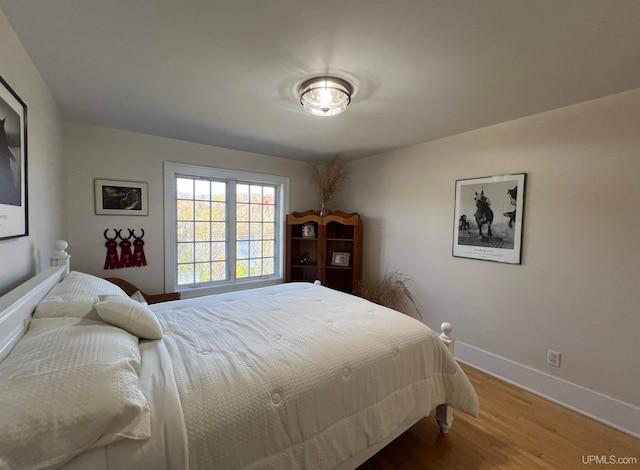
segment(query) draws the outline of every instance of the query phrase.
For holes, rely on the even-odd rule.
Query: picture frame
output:
[[[312,223],[306,223],[302,225],[302,237],[305,238],[316,238],[316,228],[314,224]]]
[[[99,179],[94,179],[95,201],[95,213],[98,215],[113,215],[144,216],[148,216],[148,198],[147,183],[115,180]]]
[[[503,175],[456,180],[455,191],[454,223],[452,256],[459,257],[513,264],[521,264],[522,256],[522,244],[526,173],[516,173]]]
[[[0,76],[0,240],[28,236],[29,232],[28,216],[27,131],[27,106],[4,79]]]
[[[332,254],[332,258],[331,265],[333,266],[337,266],[348,267],[349,265],[350,257],[350,253],[348,252],[333,252]]]

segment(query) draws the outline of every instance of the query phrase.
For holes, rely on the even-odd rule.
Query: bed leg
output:
[[[445,404],[437,405],[436,412],[436,419],[442,433],[447,434],[452,425],[454,419],[453,412],[453,408]]]
[[[447,434],[452,425],[454,417],[453,414],[453,408],[445,404],[437,405],[436,412],[436,419],[443,434]],[[441,331],[440,338],[454,356],[455,338],[451,337],[452,327],[451,323],[446,322],[441,323]]]

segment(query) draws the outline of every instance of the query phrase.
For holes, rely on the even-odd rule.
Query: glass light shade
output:
[[[331,116],[339,114],[345,111],[350,102],[351,98],[352,88],[350,84],[342,79],[330,77],[317,77],[304,82],[300,88],[300,102],[305,110],[313,115],[322,116]]]

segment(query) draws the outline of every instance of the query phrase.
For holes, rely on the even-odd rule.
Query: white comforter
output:
[[[260,289],[163,304],[154,307],[165,332],[164,341],[171,356],[187,429],[189,465],[193,469],[274,468],[330,469],[369,446],[383,440],[407,419],[427,415],[437,404],[446,403],[474,415],[478,413],[477,397],[467,378],[434,332],[416,320],[364,300],[313,284],[293,283]]]
[[[364,300],[317,285],[294,283],[265,288],[153,305],[165,333],[162,341],[142,342],[141,386],[150,403],[152,436],[148,442],[125,441],[81,455],[64,468],[75,469],[177,469],[181,470],[274,469],[332,469],[368,447],[383,441],[404,424],[424,416],[442,402],[473,415],[478,415],[478,399],[469,381],[436,334],[419,321]]]

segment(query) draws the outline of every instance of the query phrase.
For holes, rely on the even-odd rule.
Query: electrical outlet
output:
[[[555,367],[560,367],[561,359],[561,353],[552,350],[548,350],[547,355],[547,363]]]

